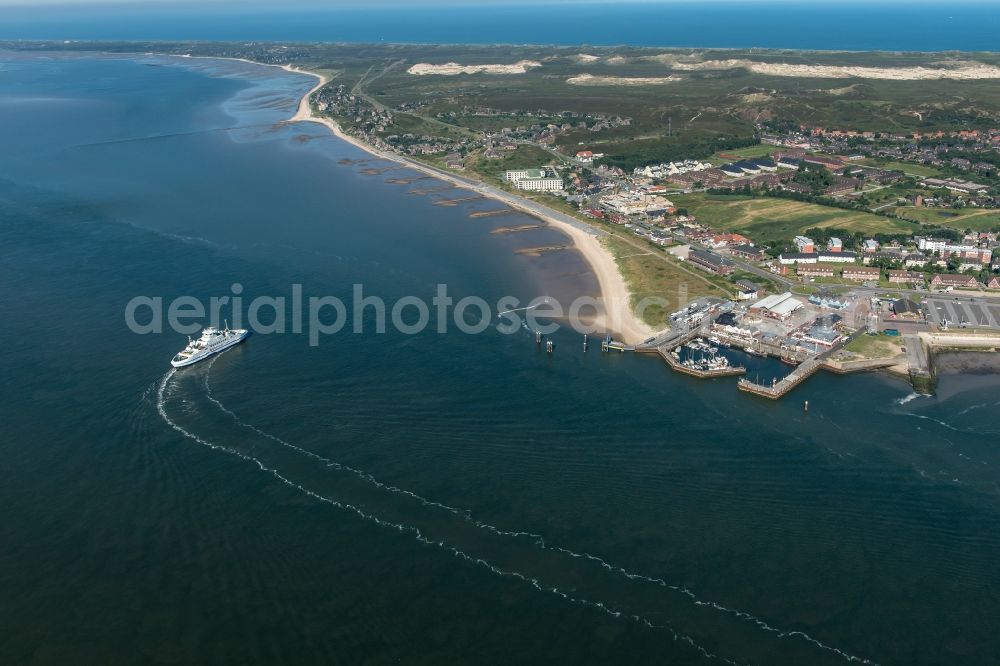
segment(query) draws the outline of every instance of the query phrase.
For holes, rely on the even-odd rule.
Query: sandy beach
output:
[[[654,330],[635,316],[630,305],[631,297],[624,279],[612,255],[600,242],[599,233],[580,221],[565,219],[566,215],[548,209],[534,201],[525,199],[483,183],[478,183],[406,158],[398,154],[379,150],[358,139],[347,134],[332,120],[314,115],[310,103],[311,96],[329,81],[322,74],[286,65],[284,70],[314,76],[318,83],[301,98],[297,112],[287,122],[314,122],[326,126],[336,137],[380,158],[393,161],[461,188],[474,191],[541,220],[567,234],[590,265],[599,283],[602,303],[605,311],[597,320],[598,326],[612,332],[629,345],[638,343],[653,335]]]

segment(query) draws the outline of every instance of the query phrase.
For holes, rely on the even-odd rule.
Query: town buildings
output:
[[[834,277],[839,268],[833,265],[827,264],[804,264],[796,267],[796,274],[802,277],[808,277],[812,278],[819,277]]]
[[[968,181],[964,181],[953,179],[926,178],[921,181],[921,185],[928,188],[945,188],[951,191],[966,194],[974,194],[983,192],[989,189],[988,185],[981,184]]]
[[[968,288],[975,289],[981,285],[975,277],[969,276],[950,274],[938,274],[933,277],[930,284],[935,287],[946,288]]]
[[[924,278],[922,273],[903,270],[888,270],[886,274],[887,278],[890,283],[905,284],[910,284],[923,283]]]
[[[798,252],[796,253],[783,253],[779,255],[778,260],[782,265],[814,264],[818,262],[818,253],[811,252],[807,253]]]
[[[753,262],[763,261],[765,257],[764,251],[757,247],[751,244],[740,244],[730,248],[730,253],[734,256]]]
[[[519,189],[529,191],[541,191],[556,192],[564,190],[564,183],[562,179],[552,174],[552,169],[538,169],[509,170],[505,172],[503,179],[508,182],[512,182]]]
[[[877,267],[857,266],[848,266],[843,269],[843,279],[861,282],[873,281],[877,283],[881,274],[881,269]]]
[[[732,273],[734,269],[731,261],[711,252],[699,250],[691,250],[688,255],[688,260],[699,267],[710,272],[720,275],[727,275]]]
[[[805,306],[790,293],[786,293],[771,295],[753,304],[748,312],[765,316],[782,321],[787,320],[793,313]]]
[[[819,262],[836,263],[854,263],[857,259],[855,252],[799,252],[795,253],[782,253],[779,257],[779,262],[784,265],[807,264],[814,264]]]

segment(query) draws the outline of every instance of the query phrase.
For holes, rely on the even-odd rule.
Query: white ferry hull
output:
[[[205,349],[198,352],[185,359],[179,360],[175,359],[171,361],[171,366],[175,368],[187,367],[198,363],[218,354],[223,352],[245,340],[249,335],[249,331],[244,331],[238,336],[221,343],[209,349]]]

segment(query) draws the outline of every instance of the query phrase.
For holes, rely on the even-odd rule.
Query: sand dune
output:
[[[949,62],[946,66],[938,67],[915,66],[911,67],[880,67],[796,64],[784,63],[767,63],[747,60],[729,59],[727,60],[711,60],[697,63],[683,62],[672,62],[668,65],[675,70],[687,71],[720,70],[740,68],[747,69],[758,74],[789,77],[818,78],[856,78],[902,80],[924,80],[947,79],[969,80],[978,79],[1000,79],[1000,67],[973,61]]]
[[[594,86],[603,85],[631,86],[640,85],[656,85],[672,83],[681,79],[673,76],[659,77],[626,77],[604,76],[596,76],[584,73],[567,79],[566,82],[573,85],[590,85]]]
[[[542,66],[538,61],[523,60],[512,64],[493,64],[463,65],[453,62],[442,64],[419,63],[410,67],[407,72],[413,75],[450,75],[483,73],[494,74],[523,74],[532,68]]]

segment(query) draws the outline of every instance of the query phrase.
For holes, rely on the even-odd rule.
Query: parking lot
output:
[[[975,302],[967,299],[957,300],[953,297],[928,297],[925,306],[928,321],[941,326],[977,328],[989,328],[1000,329],[1000,303]]]

